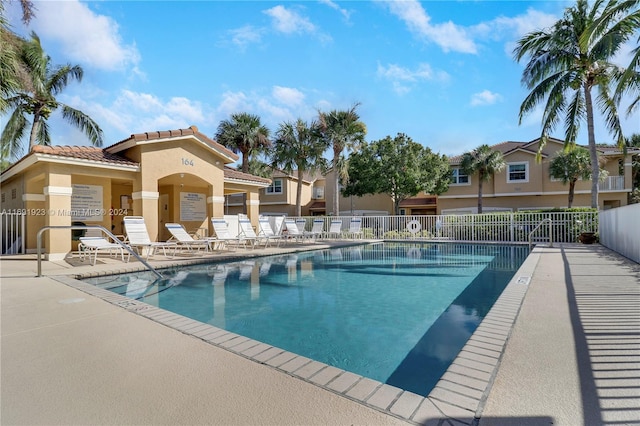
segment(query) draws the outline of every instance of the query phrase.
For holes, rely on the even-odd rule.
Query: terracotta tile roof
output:
[[[197,127],[192,125],[188,128],[163,131],[156,131],[133,134],[130,137],[116,143],[106,148],[110,151],[118,151],[118,146],[131,141],[137,142],[144,141],[149,141],[188,136],[193,136],[195,137],[217,151],[221,151],[225,155],[232,158],[239,159],[238,155],[226,147],[211,139],[199,131]]]
[[[107,152],[102,148],[86,146],[51,146],[35,145],[31,152],[78,159],[94,161],[111,164],[138,166],[139,164],[124,157],[116,154],[112,154]]]
[[[434,197],[429,197],[411,198],[403,200],[399,203],[399,207],[413,207],[418,206],[437,205],[437,197],[433,196]]]
[[[226,178],[245,181],[263,184],[267,185],[271,184],[271,179],[261,177],[242,172],[227,166],[225,166],[224,171],[224,177]]]

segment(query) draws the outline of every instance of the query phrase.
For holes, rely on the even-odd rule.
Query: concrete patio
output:
[[[449,416],[419,407],[409,421],[293,376],[271,366],[254,362],[62,283],[59,277],[114,269],[121,272],[138,266],[109,259],[102,265],[73,267],[63,262],[43,262],[44,277],[37,278],[34,256],[13,256],[0,258],[1,334],[1,376],[0,423],[5,424],[320,424],[370,425],[417,424],[553,425],[640,424],[640,266],[601,246],[570,244],[552,248],[538,247],[539,258],[514,327],[510,333],[489,393],[479,397],[477,412],[460,409]],[[292,247],[268,249],[270,254],[300,248]],[[177,259],[153,263],[156,267],[176,263]],[[225,256],[240,257],[253,253],[240,251]],[[423,402],[438,406],[437,398]]]

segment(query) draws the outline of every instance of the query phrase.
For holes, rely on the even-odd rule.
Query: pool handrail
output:
[[[55,226],[46,226],[40,229],[37,234],[37,278],[42,276],[41,256],[42,242],[42,234],[46,231],[52,229],[86,230],[91,229],[99,229],[111,238],[115,242],[121,246],[137,259],[158,278],[162,280],[163,276],[158,272],[147,262],[141,258],[142,257],[129,246],[121,241],[113,234],[105,228],[99,225],[59,225]]]
[[[552,222],[553,223],[551,219],[549,218],[545,218],[529,233],[528,237],[529,247],[529,251],[531,251],[533,243],[533,234],[546,222],[550,223],[549,224],[549,247],[553,247]]]

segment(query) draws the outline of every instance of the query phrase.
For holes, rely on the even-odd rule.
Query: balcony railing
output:
[[[624,190],[624,176],[607,176],[603,182],[599,182],[599,191],[620,191]]]

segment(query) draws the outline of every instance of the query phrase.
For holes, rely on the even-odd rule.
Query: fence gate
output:
[[[25,222],[26,214],[21,212],[0,212],[0,236],[1,254],[24,254],[26,250],[24,241],[25,237]]]

